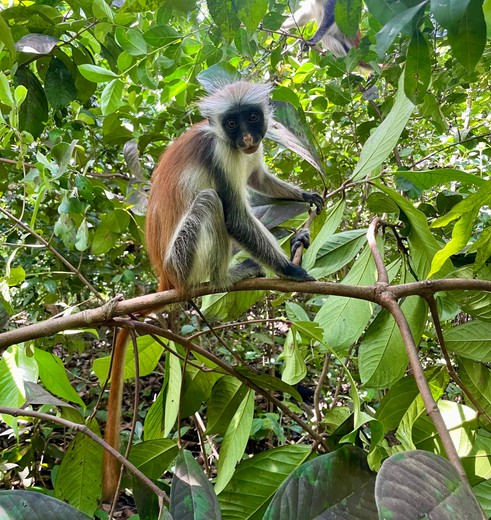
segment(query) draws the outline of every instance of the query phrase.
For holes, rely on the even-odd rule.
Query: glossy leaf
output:
[[[338,0],[335,5],[334,15],[336,23],[341,31],[349,37],[355,37],[359,28],[362,10],[362,4],[361,0]]]
[[[414,105],[405,95],[403,90],[404,78],[403,74],[400,80],[397,94],[392,109],[386,118],[370,136],[364,144],[360,157],[351,177],[352,181],[358,180],[367,177],[373,176],[390,154],[397,143],[401,134],[405,127],[414,109]]]
[[[264,516],[264,520],[299,520],[349,518],[355,520],[376,520],[378,516],[373,494],[375,483],[375,476],[369,469],[364,452],[359,448],[352,446],[346,446],[331,453],[320,456],[303,464],[292,473],[275,495]]]
[[[177,457],[176,464],[171,486],[171,500],[169,510],[173,518],[183,520],[203,520],[212,519],[221,520],[221,516],[220,509],[217,498],[212,487],[202,469],[197,463],[190,452],[186,450],[182,450]]]
[[[262,298],[264,291],[240,291],[229,293],[220,293],[203,296],[202,301],[201,310],[206,317],[211,320],[217,320],[224,321],[236,319],[240,316]]]
[[[135,445],[131,450],[129,460],[148,477],[152,479],[156,479],[160,478],[177,455],[179,450],[176,442],[170,439],[157,439],[155,440],[149,440]]]
[[[462,66],[464,66],[469,73],[472,72],[480,59],[486,44],[486,24],[483,13],[481,0],[470,0],[464,16],[459,22],[457,28],[448,31],[448,40],[451,46],[453,53]]]
[[[24,36],[15,43],[15,50],[26,53],[42,55],[49,54],[59,42],[59,38],[45,34],[32,33]]]
[[[49,518],[51,520],[65,520],[69,518],[72,520],[89,520],[93,516],[88,516],[82,513],[75,508],[70,506],[64,502],[57,499],[38,492],[22,490],[0,490],[0,510],[5,511],[7,516],[11,520],[17,520]]]
[[[425,37],[420,31],[415,31],[412,37],[407,50],[405,71],[404,80],[404,90],[407,97],[415,104],[420,104],[423,100],[429,86],[431,78],[431,70],[430,49]]]
[[[444,331],[444,336],[447,349],[451,352],[457,353],[461,356],[475,361],[486,362],[491,362],[491,323],[474,320]]]
[[[239,406],[246,396],[248,390],[246,386],[236,379],[229,376],[224,376],[217,381],[213,388],[211,396],[207,403],[208,423],[206,431],[207,435],[220,434],[224,434]]]
[[[28,132],[34,137],[39,137],[45,127],[48,117],[48,105],[45,93],[43,87],[38,79],[30,70],[25,67],[20,67],[15,74],[15,86],[21,85],[27,89],[27,97],[20,107],[19,120],[19,128]]]
[[[412,171],[396,172],[396,174],[408,179],[422,189],[426,190],[430,188],[455,181],[465,184],[475,185],[480,186],[486,182],[484,179],[475,175],[451,168],[437,168],[437,169],[426,171]]]
[[[77,97],[77,92],[71,73],[63,62],[57,58],[53,57],[48,68],[48,71],[45,80],[45,88],[46,96],[48,101],[54,109],[62,109],[71,101]]]
[[[457,510],[459,518],[470,520],[482,518],[482,513],[479,505],[467,483],[463,482],[451,464],[444,458],[428,452],[418,451],[413,451],[394,455],[385,461],[378,475],[375,490],[375,497],[380,514],[385,518],[397,518],[403,520],[412,520],[416,518],[433,517],[445,520],[453,520]]]
[[[236,465],[242,458],[249,439],[254,413],[254,392],[249,389],[241,402],[232,418],[226,431],[220,448],[218,466],[218,473],[214,488],[216,493],[220,493],[225,487],[232,477]]]
[[[207,0],[207,4],[210,14],[226,41],[228,42],[232,41],[236,33],[240,27],[240,21],[236,13],[232,0]]]
[[[244,1],[234,2],[238,18],[239,18],[249,32],[254,32],[257,28],[259,24],[263,19],[268,9],[268,0],[242,0]]]
[[[268,504],[282,482],[301,464],[311,456],[311,449],[305,445],[288,445],[274,448],[258,454],[239,463],[232,478],[226,487],[219,495],[220,506],[224,520],[261,520]]]
[[[326,300],[317,314],[315,319],[324,331],[324,341],[328,346],[336,351],[342,351],[346,349],[359,339],[370,319],[374,308],[374,304],[360,299],[340,297],[331,295]],[[343,280],[342,284],[370,285],[374,283],[376,278],[376,271],[370,249],[366,247]]]
[[[458,30],[459,23],[465,14],[470,0],[431,0],[431,12],[437,22],[446,29],[451,30]]]

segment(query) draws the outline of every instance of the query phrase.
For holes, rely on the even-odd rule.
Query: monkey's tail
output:
[[[111,370],[111,380],[107,410],[107,418],[104,439],[107,443],[115,449],[119,451],[120,441],[120,429],[124,373],[124,364],[127,345],[130,332],[129,329],[120,329],[116,337]],[[117,491],[120,469],[120,464],[115,457],[105,450],[103,461],[103,501],[111,501],[113,496]]]

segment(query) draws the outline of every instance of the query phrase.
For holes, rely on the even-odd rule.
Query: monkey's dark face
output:
[[[231,147],[247,154],[254,153],[258,148],[267,130],[267,122],[261,107],[254,105],[247,105],[229,111],[225,113],[222,119],[221,124],[224,134]]]

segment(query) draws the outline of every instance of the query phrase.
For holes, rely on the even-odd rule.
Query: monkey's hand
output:
[[[309,248],[310,242],[310,234],[308,229],[301,229],[291,237],[290,242],[290,249],[291,259],[293,259],[297,250],[301,245],[305,249]]]
[[[302,267],[297,265],[290,262],[288,267],[282,274],[278,273],[280,277],[291,280],[300,282],[309,281],[316,281],[316,278],[308,274]]]
[[[320,195],[316,193],[309,193],[305,192],[301,195],[303,196],[303,200],[311,204],[311,205],[315,205],[317,214],[321,214],[320,213],[324,205],[324,201],[322,197]]]

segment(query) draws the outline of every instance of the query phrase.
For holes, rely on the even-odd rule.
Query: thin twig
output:
[[[71,428],[73,431],[82,433],[90,438],[99,445],[109,452],[122,464],[162,500],[169,505],[169,498],[165,492],[157,486],[136,467],[115,449],[94,433],[84,424],[80,424],[55,416],[49,414],[26,409],[13,408],[0,406],[0,414],[6,414],[15,417],[31,417],[43,420],[57,423],[67,428]]]
[[[314,392],[314,407],[317,421],[318,425],[317,427],[319,432],[321,431],[321,427],[322,415],[320,409],[320,400],[321,392],[327,378],[327,374],[329,369],[331,356],[328,352],[327,354],[325,354],[323,366],[319,379]]]

